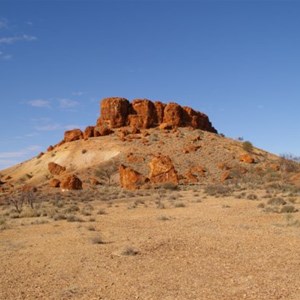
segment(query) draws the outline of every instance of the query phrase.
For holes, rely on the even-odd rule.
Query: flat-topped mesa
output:
[[[117,128],[125,126],[130,126],[134,128],[146,129],[153,127],[157,127],[161,124],[165,123],[169,127],[190,127],[207,131],[217,133],[216,129],[214,128],[209,120],[208,116],[189,107],[183,107],[175,103],[164,104],[158,101],[154,102],[147,99],[135,99],[130,103],[126,98],[114,97],[112,98],[106,98],[101,101],[101,115],[97,122],[97,126],[100,127],[104,126],[110,128]]]

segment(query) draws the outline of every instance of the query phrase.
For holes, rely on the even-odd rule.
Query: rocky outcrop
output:
[[[87,139],[96,136],[94,135],[95,127],[95,126],[90,126],[86,127],[86,128],[83,134],[83,138],[86,140]]]
[[[113,133],[113,129],[112,131],[107,125],[100,125],[95,127],[94,133],[96,137],[99,136],[104,136],[109,135]]]
[[[114,98],[106,98],[102,100],[101,105],[101,117],[98,119],[97,126],[106,125],[110,128],[116,128],[126,126],[127,124],[128,115],[130,111],[130,104],[128,100],[124,98],[116,97],[112,97]]]
[[[149,165],[150,167],[150,173],[149,177],[151,182],[156,184],[167,183],[172,183],[178,186],[179,180],[177,173],[170,157],[168,156],[159,155],[159,156],[154,157],[151,161]]]
[[[145,183],[149,181],[150,180],[138,172],[131,168],[123,165],[121,165],[119,169],[121,187],[130,190],[135,190],[141,188]]]
[[[116,128],[126,126],[131,126],[136,128],[145,129],[158,126],[163,123],[172,128],[177,127],[191,127],[196,129],[200,129],[216,133],[217,132],[210,122],[207,116],[188,107],[183,107],[175,103],[164,104],[158,101],[157,102],[153,102],[147,99],[134,99],[131,104],[127,99],[118,97],[106,98],[101,101],[101,115],[97,122],[97,126],[101,126],[105,125],[109,128]]]
[[[156,126],[158,125],[156,109],[154,103],[147,99],[135,99],[131,104],[131,113],[128,117],[128,122],[131,127],[140,128],[144,128],[144,129]]]
[[[48,163],[48,168],[49,172],[53,175],[60,175],[67,170],[66,169],[66,168],[60,165],[53,162],[49,162],[51,163]]]
[[[72,174],[66,174],[61,180],[61,182],[60,187],[65,190],[81,190],[82,188],[82,182],[76,175]]]
[[[78,140],[83,138],[83,134],[81,130],[79,129],[72,129],[74,130],[69,130],[64,133],[64,142],[70,142]]]

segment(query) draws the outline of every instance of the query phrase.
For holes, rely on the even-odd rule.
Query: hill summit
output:
[[[217,131],[212,125],[207,115],[201,112],[196,111],[189,107],[180,105],[172,102],[167,104],[157,101],[154,102],[147,99],[136,99],[131,102],[124,98],[118,97],[110,97],[102,100],[100,107],[100,116],[97,122],[96,126],[89,126],[82,132],[78,129],[70,130],[65,133],[64,142],[68,142],[80,139],[84,139],[112,134],[112,129],[129,126],[135,129],[146,129],[158,127],[166,129],[170,129],[180,127],[190,127],[195,129],[199,129],[215,133],[217,133]]]

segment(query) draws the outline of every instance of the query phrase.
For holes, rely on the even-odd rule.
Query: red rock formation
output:
[[[120,175],[120,181],[121,187],[127,189],[131,190],[135,190],[140,188],[150,179],[148,179],[144,176],[138,172],[129,167],[127,167],[123,165],[121,165],[119,169]]]
[[[198,181],[198,180],[197,176],[190,171],[186,173],[184,177],[185,177],[185,183],[189,184],[192,183],[197,183]]]
[[[174,127],[175,126],[179,127],[183,125],[184,124],[183,115],[183,110],[181,106],[175,103],[168,103],[164,109],[164,114],[163,123],[167,123],[169,125]]]
[[[56,188],[60,187],[61,182],[59,182],[61,181],[55,178],[51,179],[49,182],[49,186],[52,187]]]
[[[49,162],[51,163],[48,163],[48,168],[49,172],[53,175],[59,175],[63,173],[64,171],[65,173],[66,168],[62,166],[60,166],[60,165],[53,162]]]
[[[172,183],[177,185],[179,182],[178,176],[173,164],[172,161],[169,156],[166,156],[160,155],[155,157],[151,160],[151,161],[149,165],[150,167],[150,173],[149,177],[151,182],[154,183]]]
[[[154,126],[158,124],[156,109],[154,103],[149,100],[145,99],[136,99],[132,101],[131,108],[131,112],[132,112],[128,117],[128,122],[130,126],[138,128],[142,128],[146,129]]]
[[[255,163],[255,159],[251,156],[248,154],[244,154],[240,156],[240,161],[246,163],[251,164]]]
[[[110,128],[116,128],[121,127],[127,125],[127,119],[130,109],[130,104],[128,100],[124,98],[116,97],[112,97],[114,98],[106,98],[102,100],[101,105],[101,116],[98,120],[97,125],[106,125]]]
[[[191,153],[195,152],[202,147],[198,145],[199,146],[193,145],[189,145],[187,146],[183,149],[183,153]]]
[[[131,153],[129,153],[126,158],[129,164],[130,163],[143,163],[145,160],[143,156],[142,158],[142,156]]]
[[[188,107],[182,107],[175,103],[164,104],[158,101],[154,102],[147,99],[135,99],[131,104],[127,99],[118,97],[104,98],[101,103],[101,115],[97,122],[97,127],[88,126],[83,134],[80,129],[69,130],[65,132],[65,137],[63,142],[69,142],[85,138],[102,136],[112,133],[109,129],[117,128],[127,126],[129,125],[137,131],[140,129],[147,129],[153,127],[159,127],[162,129],[170,129],[180,127],[189,127],[192,129],[200,129],[216,133],[217,132],[205,114],[196,111]]]
[[[53,150],[55,148],[51,145],[47,148],[47,152],[49,152]]]
[[[157,102],[154,102],[155,110],[156,110],[157,120],[157,124],[159,124],[163,123],[164,114],[164,110],[166,105],[159,101],[155,101]]]
[[[107,125],[98,125],[100,126],[96,126],[94,132],[95,136],[104,136],[112,134],[114,131],[110,129]]]
[[[64,137],[64,142],[70,142],[81,139],[83,138],[83,134],[81,130],[79,129],[72,129],[74,130],[69,130],[65,132]]]
[[[85,130],[83,134],[83,137],[85,140],[91,137],[94,137],[94,134],[95,126],[88,126]]]
[[[69,190],[81,190],[82,188],[82,184],[81,180],[75,175],[73,174],[70,174],[66,175],[62,178],[60,186],[62,189]]]
[[[223,182],[229,179],[231,179],[231,176],[230,171],[226,171],[222,173],[221,176],[221,182]]]
[[[208,171],[202,166],[200,165],[197,166],[195,166],[190,169],[190,172],[194,174],[197,174],[199,176],[204,177],[206,172]]]

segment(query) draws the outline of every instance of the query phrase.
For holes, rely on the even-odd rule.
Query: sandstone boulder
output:
[[[161,155],[154,157],[151,161],[149,165],[150,167],[150,173],[149,177],[151,182],[154,183],[172,183],[177,185],[179,182],[178,176],[172,161],[169,156],[166,156]]]
[[[48,168],[49,172],[53,175],[59,175],[66,171],[66,168],[60,165],[53,162],[49,162],[51,163],[48,163]]]
[[[41,152],[37,155],[37,159],[41,158],[44,154],[44,152]]]
[[[49,186],[52,187],[56,188],[60,187],[61,182],[60,181],[59,179],[54,178],[49,181]]]
[[[112,134],[114,131],[110,129],[107,125],[102,125],[95,127],[95,131],[94,129],[95,136],[106,136]]]
[[[110,128],[116,128],[121,127],[127,125],[127,119],[130,109],[130,104],[128,100],[124,98],[116,97],[112,97],[114,98],[106,98],[102,100],[101,105],[101,116],[98,120],[97,125],[106,125]]]
[[[132,163],[134,164],[139,163],[143,163],[145,160],[143,156],[131,153],[129,153],[126,158],[128,163]]]
[[[180,127],[182,124],[183,126],[183,110],[181,106],[175,103],[171,103],[167,104],[164,110],[164,114],[163,123],[166,123],[171,126],[175,126]]]
[[[251,156],[248,154],[244,154],[240,156],[240,161],[248,164],[252,164],[255,163],[255,159]]]
[[[81,190],[82,188],[82,182],[76,175],[72,174],[66,174],[61,180],[61,182],[60,187],[65,190]]]
[[[47,152],[49,152],[53,150],[55,148],[51,145],[47,148]]]
[[[70,142],[78,140],[83,138],[83,134],[81,130],[79,129],[72,129],[74,130],[69,130],[64,133],[64,142]]]
[[[221,179],[220,177],[221,181],[222,182],[223,182],[229,179],[231,179],[231,175],[229,171],[226,171],[221,174]]]
[[[156,112],[157,124],[159,124],[163,123],[164,115],[164,110],[166,105],[159,101],[155,101],[157,102],[154,102],[154,104]]]
[[[131,108],[132,114],[129,116],[128,121],[129,119],[129,124],[133,127],[146,129],[152,127],[158,123],[157,119],[157,115],[155,106],[153,102],[147,99],[136,99],[132,101]]]
[[[190,170],[191,173],[196,174],[199,176],[204,177],[206,172],[207,172],[206,168],[200,165],[195,165],[197,166],[192,167]]]
[[[123,165],[121,165],[119,169],[120,177],[120,181],[121,187],[127,189],[131,190],[135,190],[141,188],[149,179],[144,176],[138,172],[131,168]]]
[[[94,137],[94,134],[95,126],[90,126],[86,127],[86,128],[83,134],[83,137],[85,140],[89,138]]]
[[[197,176],[190,171],[189,171],[185,174],[184,179],[185,177],[185,183],[189,184],[193,183],[197,183],[198,181],[198,180]]]

